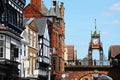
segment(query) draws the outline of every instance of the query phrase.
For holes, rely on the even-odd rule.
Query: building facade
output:
[[[60,6],[57,0],[53,0],[53,4],[50,10],[47,9],[43,3],[45,1],[39,0],[32,0],[29,2],[31,3],[27,5],[24,10],[23,13],[26,16],[24,17],[31,18],[47,18],[48,29],[50,38],[50,52],[52,53],[51,56],[51,61],[52,67],[51,65],[52,71],[52,77],[50,77],[54,80],[56,80],[61,79],[62,75],[64,72],[64,47],[65,31],[64,15],[64,3],[62,2]]]
[[[51,61],[50,60],[50,40],[48,30],[47,18],[36,18],[35,21],[37,25],[38,29],[38,49],[37,60],[35,73],[37,77],[41,80],[48,80],[48,76],[51,76],[49,75],[48,74],[49,70],[48,69],[50,65]]]
[[[27,74],[28,72],[27,72],[27,69],[30,67],[28,65],[29,65],[29,61],[28,61],[28,34],[26,29],[21,34],[22,39],[21,39],[21,49],[20,49],[20,53],[21,55],[19,56],[19,62],[22,63],[19,65],[19,69],[20,69],[20,77],[24,78],[27,77]],[[23,21],[24,22],[24,21]],[[25,25],[25,24],[24,25]],[[25,27],[25,26],[24,26]]]
[[[19,0],[15,1],[9,0],[1,0],[1,4],[0,5],[1,5],[3,9],[1,9],[0,18],[0,45],[1,43],[0,48],[0,65],[3,67],[0,67],[0,79],[3,80],[14,80],[18,79],[19,75],[19,71],[18,68],[19,62],[17,60],[19,59],[20,51],[21,36],[20,35],[24,29],[23,24],[23,18],[22,11],[25,5],[26,1],[24,0]]]
[[[77,52],[74,48],[74,45],[66,45],[65,48],[67,51],[68,58],[66,62],[67,62],[66,65],[76,65],[77,57]]]
[[[64,57],[65,65],[68,64],[68,49],[65,47]]]
[[[35,72],[36,66],[36,59],[38,51],[38,27],[36,25],[34,18],[28,18],[30,19],[26,19],[25,27],[26,27],[25,31],[27,32],[28,46],[28,51],[27,49],[28,53],[27,52],[28,56],[27,54],[28,58],[27,60],[29,64],[28,65],[27,73],[26,77],[31,78],[29,79],[33,78],[37,78],[35,76],[34,70]],[[24,65],[26,65],[25,63]]]
[[[38,29],[38,50],[37,57],[36,68],[34,72],[36,77],[37,77],[41,80],[47,80],[48,78],[48,74],[47,74],[49,70],[48,69],[49,65],[50,67],[50,61],[51,63],[50,58],[50,41],[48,31],[48,26],[47,22],[48,20],[46,16],[48,12],[48,10],[45,6],[42,0],[30,0],[30,4],[27,5],[24,10],[23,13],[24,14],[26,18],[35,18],[35,21],[37,25]]]
[[[53,4],[49,11],[49,15],[48,17],[50,21],[48,21],[49,26],[50,42],[51,49],[52,55],[51,55],[52,71],[52,79],[54,80],[58,80],[62,78],[62,74],[64,73],[64,45],[65,33],[64,29],[65,31],[64,16],[64,4],[65,3],[61,2],[60,6],[57,0],[53,0]]]
[[[30,3],[24,8],[23,13],[26,18],[42,18],[46,16],[48,12],[48,10],[44,4],[42,0],[30,0]]]
[[[111,65],[116,66],[120,66],[120,45],[112,45],[109,47],[108,54],[108,58],[110,61]]]

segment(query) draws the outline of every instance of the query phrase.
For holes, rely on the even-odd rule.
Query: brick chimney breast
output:
[[[40,13],[42,10],[42,0],[30,0],[30,4],[33,5]]]

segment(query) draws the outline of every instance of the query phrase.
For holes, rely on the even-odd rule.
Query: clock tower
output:
[[[99,50],[100,56],[100,64],[102,64],[103,58],[103,50],[102,43],[100,39],[100,32],[97,31],[96,26],[96,18],[95,20],[95,27],[94,31],[91,32],[91,40],[89,44],[88,55],[89,65],[92,65],[93,63],[92,55],[92,51],[96,49],[97,50]]]

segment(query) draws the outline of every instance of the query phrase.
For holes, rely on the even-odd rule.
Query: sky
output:
[[[89,41],[90,43],[91,35],[91,31],[93,31],[95,26],[94,21],[96,18],[96,26],[98,31],[100,31],[101,39],[103,45],[104,55],[107,60],[108,56],[108,50],[111,44],[112,45],[119,45],[120,43],[120,8],[120,0],[57,0],[60,2],[64,2],[65,10],[65,44],[68,45],[74,45],[74,46],[77,51],[77,58],[79,59],[83,59],[81,58],[87,57],[88,53]],[[52,0],[43,0],[44,3],[49,10],[52,5]],[[93,53],[93,58],[95,59],[99,59],[99,52],[98,50],[94,50]],[[27,0],[27,4],[31,1]]]

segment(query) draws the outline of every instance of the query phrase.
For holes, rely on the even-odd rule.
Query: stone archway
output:
[[[78,80],[94,80],[94,73],[90,73],[85,75],[84,76],[79,78]],[[98,77],[95,78],[102,80],[100,79],[103,79],[113,80],[111,77],[105,74],[100,74],[99,72]]]
[[[101,74],[108,75],[108,72],[104,71],[101,71],[95,70],[93,71],[84,71],[83,73],[79,73],[79,77],[80,79],[88,75],[97,74]],[[97,72],[96,73],[96,71],[97,71]]]
[[[92,80],[93,78],[94,71],[77,71],[73,72],[69,71],[71,72],[66,72],[66,74],[69,74],[68,78],[67,76],[65,80]],[[98,71],[98,74],[101,74],[109,76],[107,71]]]
[[[65,69],[65,74],[67,74],[66,78],[64,79],[67,80],[79,80],[85,77],[85,76],[89,76],[89,74],[94,74],[94,71],[97,70],[99,74],[102,74],[112,78],[114,80],[119,80],[120,78],[119,73],[120,75],[120,70],[119,66],[66,66]]]

